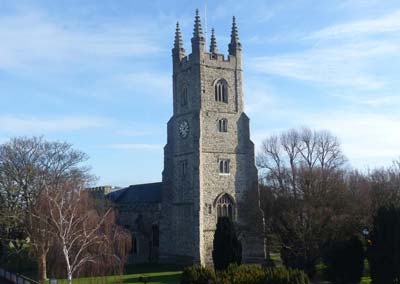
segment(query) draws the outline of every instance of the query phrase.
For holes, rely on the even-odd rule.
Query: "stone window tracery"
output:
[[[229,174],[230,168],[229,166],[230,162],[231,161],[227,160],[223,159],[225,160],[220,160],[219,163],[219,170],[220,174]]]
[[[227,119],[222,119],[218,120],[218,126],[219,132],[227,132],[228,128],[228,123]]]
[[[217,210],[217,216],[218,218],[223,217],[228,217],[232,220],[234,220],[234,203],[233,199],[230,195],[226,194],[223,194],[218,200],[216,204]]]
[[[219,80],[215,85],[215,101],[227,103],[228,101],[228,88],[227,84],[225,80]]]

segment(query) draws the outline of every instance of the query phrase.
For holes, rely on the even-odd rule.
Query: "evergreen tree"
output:
[[[365,255],[362,241],[358,237],[354,236],[350,240],[334,241],[330,243],[324,254],[324,261],[327,266],[326,270],[327,278],[335,284],[339,284],[360,283],[360,282],[364,268],[364,261]]]
[[[242,257],[242,249],[241,242],[238,240],[233,223],[231,221],[228,217],[219,217],[217,224],[217,228],[214,235],[213,248],[212,254],[213,258],[214,266],[216,270],[226,270],[230,263],[235,263],[240,265]]]
[[[368,256],[370,265],[372,282],[374,284],[390,284],[399,283],[400,279],[400,209],[393,206],[380,208],[374,219],[374,225],[372,233],[371,232],[370,246],[368,250]]]

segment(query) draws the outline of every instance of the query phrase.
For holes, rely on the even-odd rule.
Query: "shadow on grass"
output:
[[[143,276],[147,277],[148,282],[146,283],[161,283],[172,284],[176,284],[180,283],[180,273],[177,272],[176,274],[154,276],[140,275],[136,275],[132,277],[127,276],[129,277],[124,278],[123,283],[144,283],[141,278],[141,276]]]
[[[185,266],[181,265],[169,264],[159,264],[153,263],[151,264],[145,263],[143,264],[131,264],[126,266],[124,274],[128,274],[149,273],[165,272],[169,271],[182,271]]]

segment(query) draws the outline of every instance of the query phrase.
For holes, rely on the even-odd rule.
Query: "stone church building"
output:
[[[256,223],[262,227],[263,218],[257,198],[247,200],[245,196],[258,196],[258,178],[254,157],[254,145],[250,139],[249,126],[249,119],[243,111],[242,70],[242,49],[235,20],[233,19],[228,57],[218,52],[215,34],[212,30],[209,52],[206,49],[199,13],[196,11],[193,36],[191,40],[192,53],[185,55],[179,23],[176,27],[174,46],[172,50],[173,72],[173,113],[167,125],[167,143],[164,148],[164,170],[162,174],[162,182],[157,183],[133,185],[107,194],[118,207],[121,224],[132,231],[133,241],[130,262],[145,262],[149,261],[212,264],[213,238],[218,217],[227,216],[237,224],[237,228],[246,228],[248,210],[255,210],[256,214],[251,215],[252,228]],[[264,256],[264,244],[261,234],[256,234],[248,229],[239,229],[243,248],[243,262],[263,261]]]

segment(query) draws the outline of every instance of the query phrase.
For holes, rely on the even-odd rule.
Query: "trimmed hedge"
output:
[[[308,284],[309,280],[306,274],[302,271],[294,269],[290,269],[283,267],[272,267],[264,269],[257,265],[242,265],[230,264],[226,271],[217,271],[216,273],[210,268],[198,266],[192,266],[184,269],[181,280],[181,284],[208,284],[212,283],[225,284]]]

